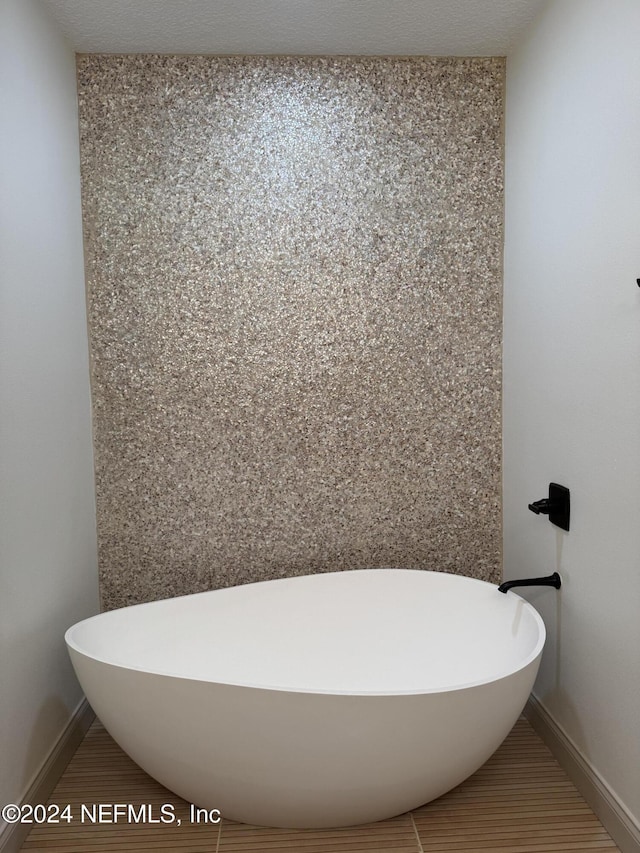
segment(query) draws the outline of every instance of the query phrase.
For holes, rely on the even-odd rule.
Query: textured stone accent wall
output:
[[[503,63],[502,59],[85,56],[78,59],[84,217],[91,341],[101,590],[105,608],[245,582],[312,572],[390,566],[445,570],[498,581],[501,569],[501,289],[503,206]]]

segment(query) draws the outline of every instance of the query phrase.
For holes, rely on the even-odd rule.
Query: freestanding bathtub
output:
[[[545,639],[544,623],[535,609],[514,593],[501,594],[493,584],[455,575],[418,570],[382,569],[338,572],[268,581],[138,605],[101,614],[70,627],[65,638],[76,673],[91,705],[111,735],[142,768],[176,794],[199,807],[220,810],[223,818],[254,824],[287,827],[335,827],[383,819],[414,808],[445,793],[479,768],[503,741],[522,710],[534,682]]]

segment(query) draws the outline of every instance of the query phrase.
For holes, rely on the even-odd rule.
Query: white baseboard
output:
[[[541,703],[532,694],[523,713],[544,741],[617,845],[622,853],[640,853],[640,827],[611,789],[587,760],[564,731],[555,721]]]
[[[58,781],[94,719],[96,715],[84,698],[76,709],[33,781],[20,804],[29,804],[46,803]],[[31,825],[17,824],[6,824],[0,831],[0,853],[18,853],[31,828]]]

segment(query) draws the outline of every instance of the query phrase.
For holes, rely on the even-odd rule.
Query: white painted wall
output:
[[[0,0],[0,603],[0,804],[19,801],[82,698],[64,647],[63,632],[71,623],[98,611],[94,494],[87,337],[85,316],[78,138],[74,54],[33,0]]]
[[[504,317],[504,561],[506,578],[548,574],[557,569],[565,582],[559,594],[544,588],[525,594],[543,613],[551,634],[534,694],[638,823],[640,816],[640,290],[635,282],[640,275],[640,9],[639,0],[557,0],[551,3],[507,62],[506,155],[506,227]],[[570,487],[572,500],[571,531],[566,534],[526,510],[529,502],[546,496],[550,480]]]

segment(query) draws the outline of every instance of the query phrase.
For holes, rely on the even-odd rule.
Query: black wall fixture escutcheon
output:
[[[549,497],[534,502],[528,505],[529,510],[537,514],[548,514],[550,521],[557,526],[569,532],[570,522],[570,493],[569,489],[561,485],[554,483],[549,483]]]

